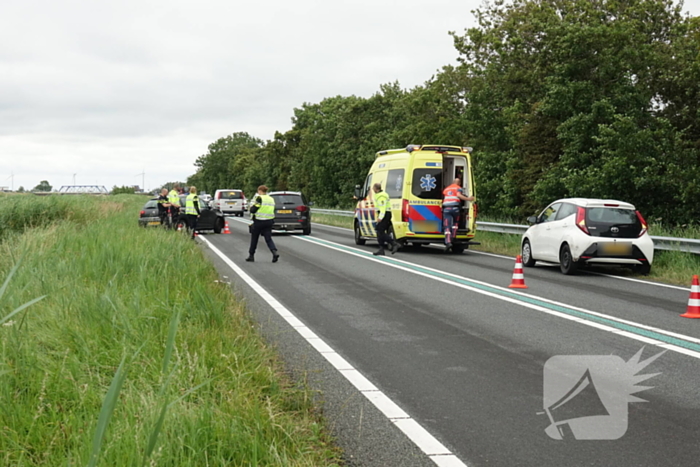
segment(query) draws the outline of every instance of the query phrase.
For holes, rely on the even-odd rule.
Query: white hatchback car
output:
[[[570,198],[558,200],[552,203],[538,216],[528,217],[528,223],[532,224],[523,235],[521,242],[522,260],[524,266],[533,267],[538,260],[559,264],[562,274],[574,274],[579,266],[589,264],[601,264],[624,265],[632,268],[643,274],[649,274],[653,260],[654,246],[645,220],[632,204],[615,200]]]

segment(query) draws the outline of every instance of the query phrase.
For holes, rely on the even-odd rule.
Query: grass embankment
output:
[[[85,196],[41,197],[27,196],[0,197],[0,284],[11,278],[0,297],[0,465],[132,465],[217,466],[282,465],[303,466],[332,465],[338,462],[338,453],[330,444],[313,406],[309,391],[292,387],[273,351],[264,344],[242,307],[234,299],[228,285],[218,282],[215,270],[192,241],[172,231],[138,228],[136,218],[144,197],[123,195],[101,198]],[[44,295],[43,299],[5,320],[17,308]]]
[[[624,268],[598,267],[592,270],[601,272],[656,281],[683,286],[690,286],[693,274],[700,274],[700,256],[687,253],[655,250],[654,261],[649,276],[642,276]],[[520,253],[520,235],[495,233],[477,229],[477,234],[475,240],[482,244],[470,248],[474,250],[510,256],[514,257]],[[669,236],[681,238],[700,238],[700,229],[696,226],[685,226],[674,228],[651,224],[650,233],[655,236]],[[352,229],[354,219],[350,217],[317,214],[313,214],[313,221],[319,223]],[[488,222],[497,222],[518,224],[518,222],[493,220],[489,219]]]

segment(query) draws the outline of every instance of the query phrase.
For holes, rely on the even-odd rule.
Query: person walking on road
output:
[[[273,264],[280,258],[276,247],[272,239],[272,228],[274,224],[274,217],[275,201],[271,196],[267,195],[268,187],[264,185],[258,187],[257,195],[250,210],[251,215],[253,215],[253,223],[251,231],[251,237],[249,249],[249,255],[245,260],[249,262],[253,262],[260,234],[264,237],[267,245],[273,255],[272,260]]]
[[[398,245],[391,236],[387,233],[392,224],[392,215],[389,196],[386,192],[382,191],[381,183],[376,183],[373,185],[374,197],[374,203],[377,210],[377,224],[376,226],[377,238],[379,245],[379,249],[373,253],[376,256],[385,255],[385,245],[389,244],[392,255],[398,250]]]
[[[197,221],[200,214],[200,208],[198,196],[196,193],[196,187],[191,185],[190,190],[190,194],[186,197],[185,208],[185,213],[187,220],[188,228],[190,229],[192,236],[191,238],[194,239],[197,225]]]
[[[465,196],[461,184],[461,179],[456,178],[453,183],[443,190],[443,229],[445,236],[446,251],[450,251],[452,247],[452,243],[456,236],[459,223],[461,201],[474,201],[476,197],[470,196]]]

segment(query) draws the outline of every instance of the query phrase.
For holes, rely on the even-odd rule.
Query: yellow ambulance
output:
[[[409,244],[416,246],[433,243],[445,243],[442,218],[442,206],[443,190],[457,178],[461,179],[464,196],[476,196],[470,156],[471,148],[440,145],[409,145],[405,148],[379,151],[363,185],[356,185],[355,196],[358,200],[355,211],[354,230],[356,245],[364,245],[368,239],[376,239],[376,211],[372,186],[378,181],[391,200],[392,222],[392,235],[401,246]],[[473,241],[476,231],[477,204],[473,202],[464,202],[461,210],[457,236],[453,243],[452,252],[461,253],[471,244],[479,244]]]

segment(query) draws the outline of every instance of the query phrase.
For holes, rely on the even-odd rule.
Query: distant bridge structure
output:
[[[60,188],[57,193],[62,194],[109,194],[109,192],[104,186],[96,185],[67,185]]]

